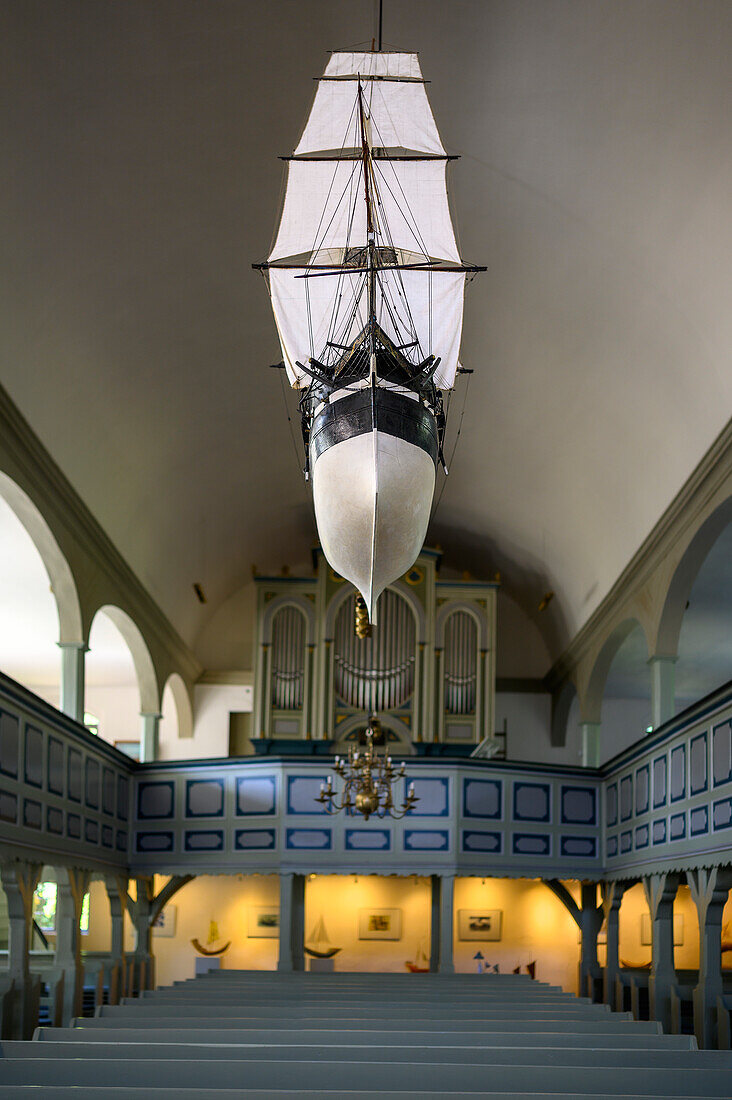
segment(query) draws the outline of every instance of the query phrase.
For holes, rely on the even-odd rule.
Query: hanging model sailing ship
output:
[[[315,958],[330,959],[340,952],[341,948],[332,946],[326,931],[324,919],[321,915],[315,925],[308,940],[304,944],[304,951],[309,955]]]
[[[317,87],[314,103],[299,144],[289,159],[284,203],[276,239],[266,264],[254,265],[265,272],[288,377],[300,395],[306,478],[312,478],[316,522],[323,550],[334,571],[351,581],[362,595],[372,623],[379,593],[411,567],[422,547],[430,515],[437,463],[444,463],[445,393],[453,387],[457,373],[466,276],[482,269],[461,262],[448,206],[446,171],[449,160],[436,128],[416,53],[334,52]]]

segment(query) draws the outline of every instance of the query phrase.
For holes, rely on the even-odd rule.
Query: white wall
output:
[[[579,729],[576,722],[569,725],[566,746],[553,748],[550,737],[551,697],[548,693],[507,693],[501,692],[496,694],[496,731],[503,731],[505,721],[507,732],[507,758],[511,760],[574,765],[579,764],[581,748]]]
[[[632,744],[646,736],[646,729],[651,724],[650,702],[645,699],[631,699],[607,698],[603,701],[601,720],[601,763],[603,763]]]
[[[196,684],[194,690],[194,735],[192,739],[184,739],[179,742],[182,757],[197,759],[228,756],[229,748],[229,713],[251,712],[252,708],[252,689],[250,685],[234,684]]]

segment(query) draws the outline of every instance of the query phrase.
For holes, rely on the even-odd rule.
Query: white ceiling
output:
[[[294,147],[328,50],[364,41],[372,35],[373,1],[127,0],[59,4],[54,0],[3,0],[0,4],[0,120],[4,141],[0,210],[5,275],[0,303],[3,384],[106,530],[183,635],[192,643],[225,599],[248,580],[252,562],[262,570],[306,563],[315,530],[284,417],[279,374],[266,368],[280,356],[264,287],[249,265],[267,254],[282,180],[278,156]],[[454,169],[452,199],[466,258],[489,266],[468,290],[462,360],[474,370],[453,469],[428,539],[442,543],[449,564],[488,576],[497,568],[529,609],[549,587],[557,596],[539,620],[554,656],[599,602],[729,417],[731,400],[730,217],[732,4],[727,2],[567,0],[385,0],[385,40],[420,54],[434,111],[448,149],[464,154]],[[453,436],[466,395],[461,391],[452,408]],[[201,581],[210,602],[198,605],[191,584]]]

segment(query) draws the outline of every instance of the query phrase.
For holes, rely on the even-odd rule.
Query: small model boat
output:
[[[430,973],[430,961],[425,949],[425,942],[423,939],[419,944],[414,961],[406,961],[405,966],[408,971],[412,973]]]
[[[190,941],[198,953],[206,957],[213,957],[223,955],[231,945],[231,941],[227,941],[223,946],[216,947],[212,946],[219,940],[217,921],[211,920],[209,926],[209,930],[207,940],[207,946],[203,946],[196,937]]]
[[[333,52],[317,90],[305,130],[288,164],[284,204],[275,243],[266,263],[254,265],[265,273],[288,378],[300,395],[306,478],[312,480],[316,520],[323,551],[333,570],[357,586],[373,623],[378,598],[383,589],[409,570],[421,550],[430,516],[438,463],[445,467],[443,448],[446,418],[443,396],[453,388],[458,370],[465,280],[480,268],[461,261],[449,210],[446,180],[449,158],[438,133],[416,53]]]
[[[332,947],[325,928],[323,917],[321,916],[315,926],[308,941],[304,945],[304,951],[309,955],[315,958],[322,958],[327,959],[333,957],[343,949],[339,947]]]

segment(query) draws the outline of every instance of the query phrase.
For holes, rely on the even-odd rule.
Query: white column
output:
[[[142,723],[141,727],[140,750],[140,758],[141,762],[152,762],[157,758],[159,737],[159,729],[161,714],[157,713],[144,713],[141,715]]]
[[[580,727],[581,731],[581,762],[582,766],[591,767],[598,767],[600,759],[600,747],[601,725],[599,722],[583,722]]]
[[[649,659],[648,663],[651,673],[651,720],[654,730],[673,717],[675,712],[675,671],[676,657],[660,656],[654,656]]]
[[[61,653],[61,686],[60,709],[63,713],[80,723],[83,724],[85,707],[84,703],[85,689],[85,657],[88,647],[83,643],[58,643]]]

